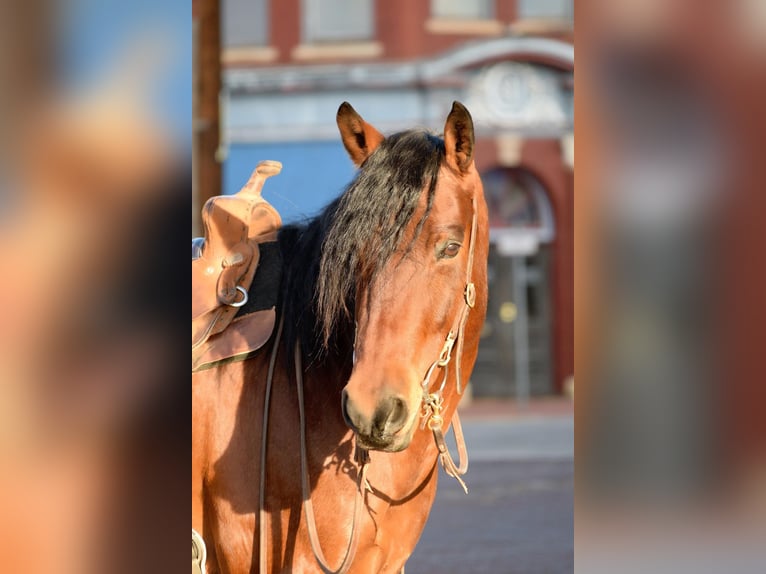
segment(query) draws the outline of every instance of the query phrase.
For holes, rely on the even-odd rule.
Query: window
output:
[[[476,0],[472,1],[460,0],[431,0],[431,7],[432,16],[436,18],[455,19],[489,19],[494,17],[494,12],[493,8],[494,0]]]
[[[304,41],[309,43],[328,41],[371,40],[373,35],[373,0],[304,0],[303,21],[303,31]]]
[[[221,0],[222,20],[222,45],[226,47],[249,46],[264,46],[268,44],[268,15],[267,6],[268,0]]]
[[[525,19],[565,20],[570,22],[573,18],[573,0],[518,0],[518,19]]]

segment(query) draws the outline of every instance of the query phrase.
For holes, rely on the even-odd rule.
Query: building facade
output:
[[[476,162],[484,183],[491,218],[490,304],[473,381],[474,396],[523,396],[559,393],[573,373],[573,134],[573,87],[572,0],[387,0],[221,0],[222,37],[221,157],[225,193],[236,192],[259,160],[276,159],[284,164],[282,173],[268,182],[264,194],[288,222],[309,218],[340,193],[353,176],[354,169],[340,142],[334,117],[340,102],[347,101],[384,134],[415,126],[440,131],[454,99],[463,102],[473,115],[476,132]]]

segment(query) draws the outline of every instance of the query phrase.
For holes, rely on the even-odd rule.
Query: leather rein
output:
[[[444,404],[443,392],[448,378],[448,368],[453,356],[453,348],[457,342],[457,350],[455,354],[456,388],[458,395],[462,395],[460,361],[463,353],[464,331],[470,310],[474,307],[476,294],[472,276],[477,225],[477,206],[475,195],[472,202],[472,221],[469,239],[469,249],[465,288],[463,292],[463,305],[445,340],[438,358],[429,367],[421,384],[423,392],[421,430],[427,426],[432,431],[439,454],[439,459],[446,473],[457,480],[467,494],[467,487],[462,477],[468,470],[467,451],[457,410],[453,412],[452,422],[460,463],[456,465],[447,447],[442,428],[444,421],[441,414]],[[364,504],[365,490],[372,490],[366,478],[369,453],[357,445],[355,452],[355,461],[358,466],[356,492],[351,534],[345,554],[337,569],[330,568],[321,548],[311,498],[307,454],[305,405],[303,391],[303,372],[300,342],[296,342],[294,354],[299,412],[302,499],[311,547],[318,564],[325,574],[347,574],[353,560],[359,543],[361,517]],[[265,506],[266,460],[269,410],[275,364],[283,327],[283,317],[278,327],[269,363],[264,401],[263,427],[260,457],[259,510],[259,554],[260,574],[266,574],[268,566],[267,546],[268,534],[265,525],[268,517]],[[442,368],[444,373],[442,381],[436,390],[430,391],[431,378],[436,368]]]

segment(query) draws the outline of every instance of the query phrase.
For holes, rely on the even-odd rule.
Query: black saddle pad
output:
[[[259,243],[260,257],[254,278],[249,290],[247,303],[239,309],[236,317],[246,315],[258,311],[272,308],[276,306],[278,299],[283,264],[281,251],[277,242]]]

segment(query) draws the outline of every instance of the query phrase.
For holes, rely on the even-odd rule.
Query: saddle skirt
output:
[[[276,312],[276,298],[281,272],[281,261],[276,241],[278,231],[282,224],[280,215],[261,195],[265,179],[281,172],[282,164],[275,161],[264,161],[259,163],[246,185],[235,195],[213,197],[206,202],[202,211],[203,237],[192,240],[192,371],[199,370],[221,361],[249,353],[261,347],[270,337],[274,327]],[[251,289],[261,263],[265,267],[260,287]]]

